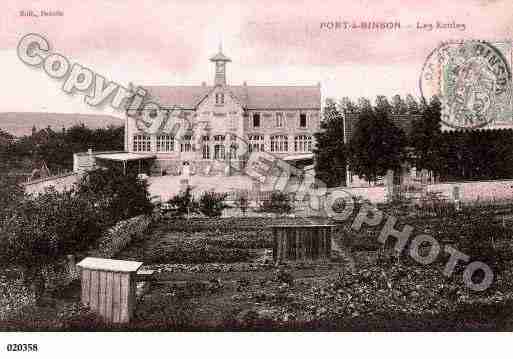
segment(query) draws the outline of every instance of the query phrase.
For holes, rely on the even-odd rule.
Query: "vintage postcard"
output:
[[[3,86],[0,108],[0,330],[11,338],[0,349],[1,353],[25,352],[42,353],[44,342],[11,335],[33,332],[110,332],[123,333],[128,344],[134,332],[507,332],[513,330],[513,3],[509,0],[444,1],[440,0],[218,1],[10,1],[3,3],[0,19],[0,58]]]

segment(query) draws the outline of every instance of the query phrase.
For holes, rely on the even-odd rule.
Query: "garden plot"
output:
[[[381,256],[375,229],[354,233],[345,225],[338,225],[334,233],[334,240],[340,249],[334,252],[330,262],[291,262],[275,266],[272,260],[272,237],[266,226],[284,221],[316,221],[312,219],[228,218],[213,221],[208,219],[162,221],[153,225],[150,233],[131,243],[117,258],[143,261],[145,268],[154,270],[154,275],[148,290],[139,294],[133,321],[123,330],[245,330],[249,329],[302,330],[511,330],[513,326],[513,261],[500,260],[494,285],[484,293],[469,292],[461,281],[461,272],[450,278],[443,276],[443,264],[435,263],[429,266],[422,266],[404,259],[391,261]],[[80,289],[79,284],[68,298],[56,298],[52,307],[39,308],[31,312],[23,311],[15,319],[22,328],[27,317],[35,328],[62,330],[101,329],[102,325],[96,318],[78,305]],[[422,229],[431,233],[448,235],[455,241],[454,231],[446,232],[445,223],[432,221]],[[504,253],[501,242],[496,242],[498,252]],[[17,327],[11,321],[10,328]]]

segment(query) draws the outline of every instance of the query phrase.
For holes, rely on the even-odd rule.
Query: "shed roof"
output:
[[[119,260],[108,259],[102,258],[88,257],[83,260],[76,265],[84,269],[97,270],[109,271],[114,272],[135,272],[142,266],[142,262]]]
[[[112,153],[110,154],[103,154],[95,155],[96,158],[101,159],[115,161],[122,161],[122,162],[138,160],[149,159],[155,158],[156,156],[155,155],[147,154],[124,153]]]

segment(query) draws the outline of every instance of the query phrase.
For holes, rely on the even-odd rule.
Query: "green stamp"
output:
[[[444,43],[434,50],[427,58],[423,68],[420,80],[420,87],[422,95],[426,98],[438,96],[442,104],[442,121],[445,126],[454,129],[468,129],[506,127],[511,128],[513,125],[511,107],[511,72],[507,55],[491,44],[483,41],[465,40],[466,41]]]

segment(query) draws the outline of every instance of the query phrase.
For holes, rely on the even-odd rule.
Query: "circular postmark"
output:
[[[456,129],[472,129],[479,128],[492,124],[501,117],[511,100],[511,74],[508,63],[500,51],[488,42],[473,40],[465,40],[463,41],[447,42],[443,43],[431,52],[427,58],[422,69],[419,83],[422,96],[427,99],[437,96],[440,100],[442,105],[442,121],[446,126]]]

